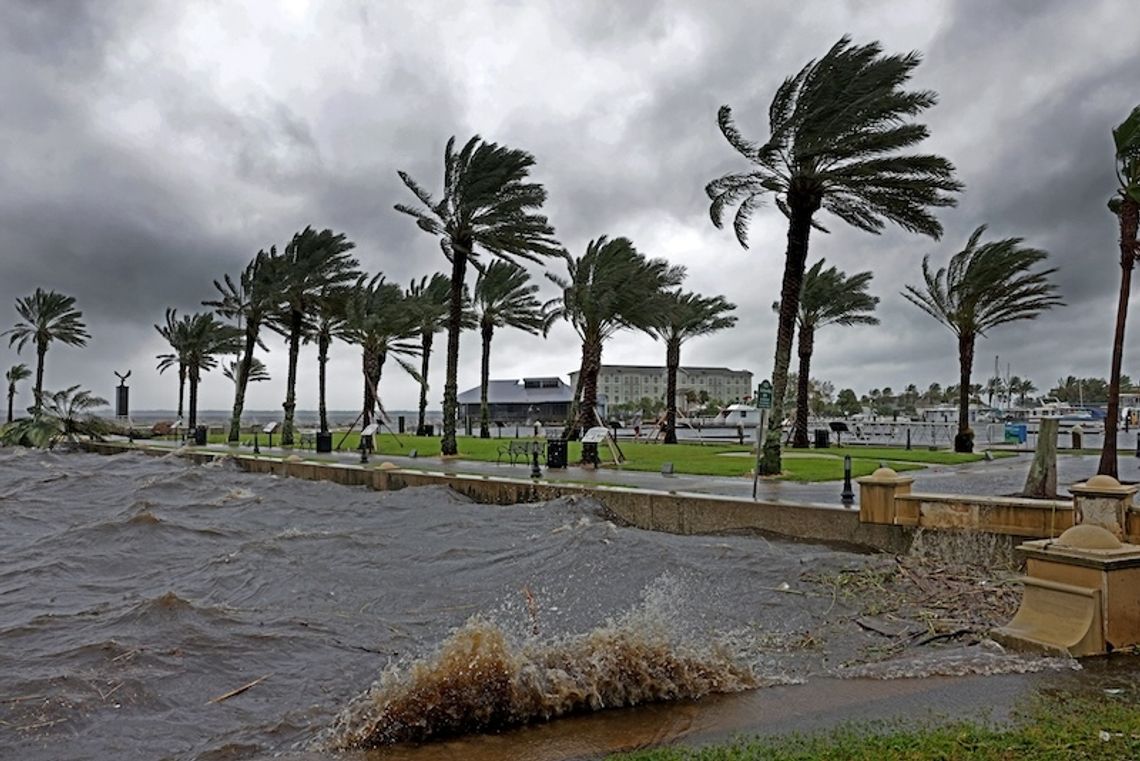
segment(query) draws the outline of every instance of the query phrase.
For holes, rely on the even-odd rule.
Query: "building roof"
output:
[[[488,384],[488,402],[492,404],[531,404],[557,402],[571,402],[574,389],[559,378],[527,378],[525,379],[512,379],[490,380]],[[459,394],[457,400],[459,404],[480,404],[480,387],[474,387]],[[531,381],[557,381],[557,387],[541,387]],[[599,401],[604,403],[606,397],[602,394],[598,394]]]
[[[656,371],[665,372],[665,366],[649,365],[601,365],[601,371],[616,371],[621,372],[628,371],[632,372],[643,371]],[[753,373],[747,370],[735,370],[725,367],[679,366],[679,370],[687,373],[700,372],[735,373],[746,373],[750,375]],[[570,373],[571,376],[577,375],[579,371],[575,370]]]

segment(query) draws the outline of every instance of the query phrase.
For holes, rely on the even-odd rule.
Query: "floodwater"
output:
[[[5,449],[0,458],[0,758],[39,759],[360,759],[570,759],[755,726],[755,713],[797,710],[790,683],[821,684],[814,698],[799,692],[799,709],[855,706],[877,691],[900,700],[925,680],[894,680],[899,676],[1033,671],[1051,664],[982,648],[927,648],[896,662],[862,666],[857,655],[875,636],[852,625],[842,600],[812,592],[799,577],[806,571],[857,569],[874,558],[825,547],[753,537],[682,537],[614,526],[592,501],[563,499],[539,505],[480,506],[439,487],[387,493],[242,473],[226,463],[198,467],[176,457],[100,456]]]

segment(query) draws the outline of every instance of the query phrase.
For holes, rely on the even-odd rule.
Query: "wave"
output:
[[[761,686],[753,671],[712,642],[697,646],[680,641],[668,628],[640,611],[581,635],[564,637],[550,642],[516,641],[500,626],[477,615],[453,633],[431,657],[412,663],[406,670],[389,669],[373,687],[349,704],[317,744],[326,751],[363,749],[501,729],[576,713],[671,700],[696,699],[712,693],[736,692]]]

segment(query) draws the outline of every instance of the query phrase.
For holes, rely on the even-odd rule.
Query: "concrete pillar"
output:
[[[1129,510],[1132,505],[1134,496],[1140,487],[1136,485],[1123,485],[1109,475],[1097,475],[1085,482],[1072,485],[1071,490],[1074,496],[1075,523],[1095,525],[1105,528],[1118,539],[1122,539],[1125,535]]]
[[[876,470],[873,474],[856,479],[860,489],[860,522],[894,525],[896,521],[896,508],[895,499],[897,495],[910,494],[913,478],[897,474],[893,469],[883,467]]]

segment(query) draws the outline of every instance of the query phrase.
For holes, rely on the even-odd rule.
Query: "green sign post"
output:
[[[772,386],[769,380],[765,379],[761,381],[757,389],[756,400],[756,407],[761,410],[760,419],[756,429],[756,457],[754,469],[753,500],[757,498],[760,465],[768,421],[773,403],[773,395]]]
[[[771,409],[773,402],[773,393],[771,383],[766,379],[759,384],[757,391],[756,406],[760,409]]]

